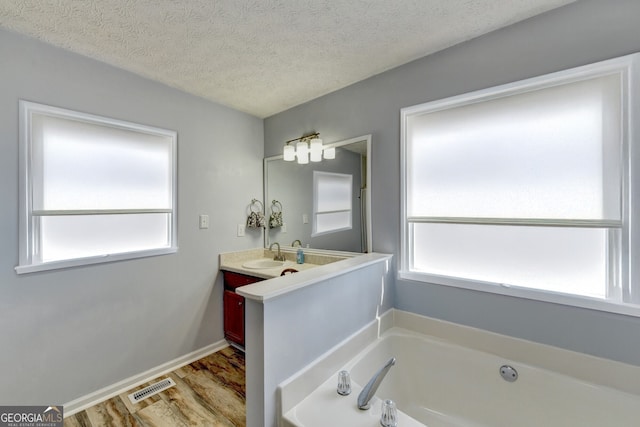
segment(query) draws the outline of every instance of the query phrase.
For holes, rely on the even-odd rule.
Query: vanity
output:
[[[305,253],[305,262],[301,264],[296,264],[296,253],[292,250],[285,250],[281,252],[285,256],[285,261],[274,261],[276,252],[266,249],[260,248],[236,252],[222,253],[219,258],[220,269],[223,275],[224,287],[223,302],[224,318],[223,316],[225,338],[234,346],[244,350],[245,343],[245,298],[237,292],[239,288],[266,280],[278,278],[287,273],[302,272],[323,265],[346,259],[358,254]]]
[[[260,281],[265,279],[223,270],[224,290],[223,300],[224,320],[223,318],[225,339],[243,348],[245,344],[244,329],[245,329],[244,318],[244,297],[235,292],[237,288]]]
[[[393,278],[391,271],[392,255],[373,253],[371,211],[371,134],[324,145],[336,149],[335,158],[304,164],[284,160],[282,155],[264,158],[264,190],[262,202],[266,221],[263,230],[251,230],[264,233],[264,247],[220,255],[219,267],[225,279],[225,335],[230,344],[246,349],[246,380],[247,426],[277,425],[276,406],[276,389],[278,384],[342,341],[391,306]],[[279,243],[287,265],[270,266],[275,254],[264,248],[276,247]],[[302,246],[305,258],[303,264],[296,264],[296,242]],[[325,178],[335,178],[337,186],[325,186],[340,192],[336,198],[322,184],[329,184]],[[351,182],[350,203],[346,204],[347,180]],[[294,268],[298,272],[280,276],[285,268]],[[335,213],[340,221],[326,222]],[[345,214],[350,217],[349,226],[345,226]]]
[[[306,165],[285,161],[282,155],[264,158],[264,205],[260,208],[267,218],[275,212],[281,215],[281,225],[264,227],[264,248],[259,248],[220,254],[219,264],[224,280],[223,308],[225,338],[233,345],[244,350],[245,344],[245,297],[261,300],[266,294],[271,297],[285,293],[316,279],[308,270],[313,269],[320,274],[337,274],[342,271],[339,266],[326,272],[316,268],[372,252],[371,233],[371,202],[368,194],[371,184],[370,163],[371,135],[363,135],[327,145],[336,150],[335,159],[322,162],[312,162]],[[314,194],[314,176],[319,173],[332,174],[351,177],[350,226],[330,231],[319,232],[314,229],[314,208],[317,204]],[[297,240],[314,249],[304,248],[304,264],[296,264],[296,250],[293,246]],[[291,245],[275,252],[265,248],[293,240]],[[276,261],[276,254],[284,254],[284,261]],[[292,269],[294,277],[280,277]],[[260,288],[252,288],[258,284]]]

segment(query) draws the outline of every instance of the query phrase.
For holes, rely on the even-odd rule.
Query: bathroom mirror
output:
[[[264,196],[267,225],[265,229],[265,247],[269,247],[271,243],[277,242],[284,246],[291,246],[295,240],[301,240],[303,248],[330,250],[353,252],[372,252],[371,238],[370,165],[371,135],[325,144],[325,147],[336,147],[335,158],[300,165],[295,161],[284,161],[282,155],[264,158]],[[336,178],[340,182],[351,182],[350,196],[344,198],[337,214],[340,224],[335,231],[325,231],[332,228],[331,223],[327,226],[323,218],[322,205],[329,206],[338,200],[328,200],[333,190],[323,191],[322,177]],[[282,226],[270,227],[269,220],[272,214],[278,211],[282,212]],[[328,206],[324,218],[331,218],[333,213]],[[344,226],[343,220],[350,215],[350,225]],[[336,193],[344,196],[345,191],[338,189]],[[349,198],[351,203],[344,206]]]

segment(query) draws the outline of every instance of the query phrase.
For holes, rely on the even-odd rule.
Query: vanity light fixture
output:
[[[335,159],[335,147],[329,147],[325,148],[322,141],[319,137],[319,133],[315,133],[311,134],[287,141],[283,149],[283,159],[286,161],[292,161],[297,159],[298,164],[306,164],[310,162],[319,162],[323,159]],[[298,141],[294,146],[292,143],[296,142]]]

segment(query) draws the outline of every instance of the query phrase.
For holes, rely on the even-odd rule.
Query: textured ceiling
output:
[[[410,61],[480,35],[574,1],[570,0],[0,0],[0,26],[130,71],[196,95],[260,117],[266,117]]]

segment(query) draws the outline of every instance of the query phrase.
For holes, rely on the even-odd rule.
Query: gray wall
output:
[[[321,132],[325,140],[338,140],[372,132],[372,215],[374,251],[398,254],[400,221],[400,182],[399,117],[401,108],[640,51],[640,0],[582,0],[575,3],[462,44],[363,81],[265,120],[265,155],[277,155],[284,142],[310,129]],[[396,308],[530,340],[630,363],[640,365],[640,318],[561,306],[547,303],[401,280],[396,280]]]
[[[209,345],[222,339],[222,284],[218,272],[218,253],[262,246],[262,234],[249,232],[245,238],[237,238],[235,225],[246,221],[245,211],[251,198],[262,196],[263,121],[83,57],[4,31],[0,31],[0,207],[0,369],[1,376],[0,399],[1,404],[62,404]],[[18,261],[18,99],[24,99],[178,131],[178,254],[17,276],[14,269]],[[210,214],[211,226],[208,230],[198,230],[198,214]]]

